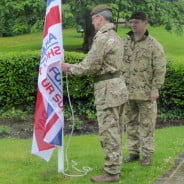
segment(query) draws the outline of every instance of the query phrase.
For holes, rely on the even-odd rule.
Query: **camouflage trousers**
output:
[[[110,174],[116,174],[120,173],[120,169],[122,162],[122,142],[123,122],[123,111],[124,105],[123,105],[116,107],[108,108],[104,110],[97,110],[97,115],[99,130],[100,142],[104,152],[104,160],[105,158],[104,165],[104,171]]]
[[[128,150],[133,154],[139,154],[140,152],[145,156],[151,156],[154,152],[154,133],[156,120],[157,110],[157,104],[155,100],[155,102],[135,100],[131,100],[126,104],[125,111],[127,123],[127,128],[128,146]]]

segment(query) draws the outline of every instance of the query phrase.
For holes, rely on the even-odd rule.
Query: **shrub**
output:
[[[9,134],[11,133],[11,128],[7,126],[0,126],[0,136],[10,135]]]
[[[160,91],[160,95],[159,104],[161,111],[161,115],[165,114],[167,115],[165,115],[168,120],[168,118],[171,119],[184,118],[184,111],[183,113],[184,105],[184,64],[181,62],[174,62],[173,60],[169,60],[167,66],[167,70],[166,75],[165,82]]]
[[[33,112],[34,110],[36,96],[37,86],[37,82],[38,70],[39,66],[40,54],[37,52],[28,51],[30,52],[18,53],[19,52],[14,53],[10,53],[0,56],[0,106],[5,111],[13,107],[18,108],[25,111]],[[72,102],[75,109],[81,113],[84,113],[86,108],[91,109],[93,105],[92,100],[93,86],[92,77],[77,77],[71,76],[73,77],[68,77],[68,82],[69,90]],[[70,63],[75,63],[80,62],[84,58],[84,54],[77,53],[71,52],[65,52],[65,60]],[[64,76],[63,84],[64,94],[64,100],[67,99],[66,83],[66,77]],[[64,104],[68,104],[67,100],[66,100]]]
[[[27,108],[33,108],[33,106],[35,99],[35,94],[37,86],[37,81],[38,61],[40,57],[38,53],[36,52],[27,52],[21,53],[15,52],[17,53],[11,53],[5,54],[0,57],[0,106],[4,108],[4,109],[8,109],[12,107],[20,107],[27,110]]]
[[[37,88],[37,80],[40,55],[38,52],[29,51],[24,53],[11,53],[5,54],[0,56],[0,107],[5,110],[10,109],[14,107],[26,111],[33,112],[34,110],[35,101]],[[184,118],[184,114],[182,109],[184,108],[184,65],[181,61],[179,65],[170,60],[167,66],[167,70],[165,82],[160,91],[159,108],[160,118],[168,118],[172,119],[177,117],[181,119]],[[68,83],[71,100],[74,108],[74,113],[80,115],[86,115],[94,118],[94,111],[93,85],[93,81],[92,77],[88,76],[83,76],[79,77],[73,76],[68,76]],[[76,63],[81,62],[85,55],[81,53],[69,52],[65,52],[65,61],[71,63]],[[66,81],[66,77],[64,74],[63,79],[64,101],[66,109],[68,111],[68,106]]]
[[[15,109],[15,107],[13,107],[7,110],[8,111],[0,110],[0,118],[10,119],[14,118],[13,119],[18,121],[22,121],[27,119],[27,115],[28,115],[26,112],[19,109]]]

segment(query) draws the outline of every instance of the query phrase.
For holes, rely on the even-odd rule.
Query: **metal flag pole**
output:
[[[72,160],[72,165],[71,167],[75,170],[81,174],[72,175],[74,174],[69,174],[65,173],[68,169],[69,162],[68,161],[68,149],[74,129],[74,114],[72,106],[70,99],[69,91],[68,86],[68,82],[66,82],[66,86],[68,95],[68,98],[70,106],[72,113],[73,124],[71,134],[68,141],[66,145],[66,150],[64,150],[64,126],[62,127],[61,146],[58,147],[58,171],[59,173],[63,173],[63,175],[71,177],[76,177],[85,176],[88,172],[92,170],[92,168],[88,167],[84,167],[81,169],[79,169],[75,166],[77,166],[77,162],[73,161]],[[61,63],[64,62],[64,57],[63,40],[63,36],[61,35],[61,46],[63,50],[62,51],[63,55],[62,53]],[[59,4],[60,13],[61,21],[61,26],[62,24],[62,15],[61,10],[62,4],[62,0],[57,0]],[[66,161],[66,170],[64,167],[65,159]],[[61,33],[62,35],[62,25],[61,27]],[[68,80],[66,74],[66,81]],[[62,78],[61,79],[62,81]]]
[[[64,132],[62,127],[62,146],[59,146],[58,149],[58,172],[60,173],[64,173]]]
[[[59,173],[63,173],[64,175],[64,125],[62,129],[61,142],[61,146],[58,147],[58,171]],[[59,9],[61,21],[61,24],[62,25],[62,13],[61,12],[62,0],[58,0],[59,5]],[[65,61],[64,60],[64,49],[63,52],[63,58],[61,58],[61,62]],[[61,41],[62,45],[61,47],[63,48],[63,35],[62,37],[61,35],[62,39]],[[61,25],[61,31],[62,30],[62,26]]]

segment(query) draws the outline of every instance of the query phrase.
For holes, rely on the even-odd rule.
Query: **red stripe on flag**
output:
[[[47,124],[45,128],[45,136],[48,132],[56,122],[58,119],[59,118],[57,114],[54,114],[54,115]]]
[[[47,15],[46,16],[44,28],[44,33],[43,37],[45,37],[48,33],[48,29],[53,25],[59,23],[61,23],[61,20],[59,10],[59,6],[54,6],[56,7],[51,8]]]
[[[36,141],[38,146],[38,150],[41,151],[50,149],[55,147],[55,146],[48,144],[47,143],[43,141],[45,133],[45,129],[46,115],[46,111],[44,106],[43,99],[42,95],[38,89],[37,98],[36,106],[35,119],[34,123],[35,133]]]

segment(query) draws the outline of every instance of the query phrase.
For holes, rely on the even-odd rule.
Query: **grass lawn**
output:
[[[177,34],[167,32],[163,27],[149,27],[149,31],[151,35],[155,37],[164,47],[167,56],[173,58],[173,60],[177,60],[177,62],[183,62],[184,54],[183,49],[184,51],[184,35],[175,35]],[[33,34],[21,35],[22,36],[8,37],[0,38],[0,53],[13,51],[14,52],[23,52],[29,50],[40,50],[42,42],[42,33],[31,33]],[[80,50],[82,46],[83,40],[81,33],[77,33],[75,29],[65,29],[67,30],[63,30],[63,35],[64,49],[67,51],[78,51]],[[126,36],[126,34],[129,30],[130,29],[126,28],[120,26],[118,30],[118,33],[122,38]]]
[[[42,39],[41,33],[31,33],[33,34],[19,35],[21,36],[7,37],[1,37],[0,40],[0,53],[3,52],[23,52],[29,50],[40,50],[41,46],[41,37]]]
[[[32,50],[32,51],[41,49],[42,41],[42,34],[40,31],[39,33],[35,33],[22,35],[18,36],[10,37],[1,37],[0,40],[0,53],[3,52],[23,52],[28,50]],[[81,36],[82,36],[81,34],[76,32],[75,29],[68,29],[63,31],[63,35],[64,49],[68,51],[76,51],[81,48],[83,40]]]
[[[1,184],[58,184],[62,183],[69,184],[88,184],[92,183],[89,179],[93,176],[101,173],[100,169],[103,164],[103,154],[99,142],[97,135],[85,135],[81,136],[77,136],[72,138],[71,146],[69,148],[69,159],[76,160],[79,164],[79,169],[83,166],[88,166],[94,169],[89,174],[83,177],[65,177],[61,174],[57,173],[57,155],[55,151],[52,159],[48,163],[39,158],[35,156],[30,154],[31,144],[31,140],[17,139],[1,139],[0,142],[1,151],[0,154],[0,171]],[[148,167],[142,167],[139,162],[123,164],[121,174],[121,179],[120,184],[153,184],[154,180],[161,174],[166,170],[167,170],[179,153],[184,150],[184,126],[179,127],[173,127],[157,130],[156,131],[156,151],[154,155],[153,154],[152,166]],[[127,156],[126,141],[126,134],[123,139],[123,152],[125,156]],[[65,144],[66,144],[68,137],[65,137]],[[70,173],[73,174],[74,172],[69,168]]]

